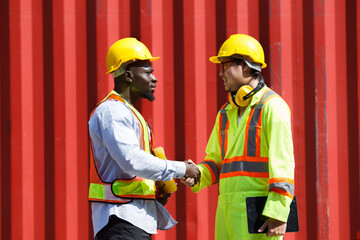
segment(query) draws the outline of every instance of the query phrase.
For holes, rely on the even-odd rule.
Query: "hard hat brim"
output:
[[[213,63],[220,63],[219,58],[218,60],[218,56],[213,56],[208,59]]]
[[[150,60],[150,62],[160,59],[160,57],[153,57],[147,60]]]
[[[214,56],[209,58],[210,62],[215,63],[220,63],[222,62],[218,59],[223,58],[225,57]],[[249,61],[246,62],[249,62],[251,64],[252,68],[253,68],[259,71],[257,68],[258,67],[257,66],[260,66],[262,68],[264,68],[268,65],[265,62],[261,65],[260,64],[256,64],[256,65],[258,65],[256,66],[252,66],[256,63],[253,63]],[[230,55],[229,57],[231,57]]]
[[[123,63],[119,63],[119,65],[106,72],[106,74],[109,74],[120,68],[121,65],[125,63],[129,64],[130,62],[134,62],[139,60],[141,61],[150,60],[148,61],[152,62],[156,60],[160,59],[160,57],[142,58],[140,57],[136,58],[130,60]]]

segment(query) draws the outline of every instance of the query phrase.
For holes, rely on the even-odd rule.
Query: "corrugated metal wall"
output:
[[[0,235],[2,239],[90,239],[92,235],[87,198],[88,184],[88,152],[87,119],[92,107],[114,86],[110,76],[105,75],[105,56],[110,45],[121,37],[133,36],[145,43],[160,60],[153,63],[158,80],[155,103],[143,102],[136,104],[154,130],[156,145],[164,146],[169,159],[180,160],[190,158],[199,163],[205,155],[204,150],[218,109],[227,99],[215,65],[208,61],[208,57],[214,55],[227,37],[235,33],[247,33],[259,39],[264,48],[268,66],[264,71],[265,81],[287,101],[292,111],[292,122],[296,162],[296,191],[300,220],[300,232],[286,235],[286,239],[360,239],[359,106],[360,0],[151,0],[2,0],[0,6],[0,57],[1,127],[0,150],[1,156]],[[213,239],[215,213],[217,202],[217,185],[196,195],[180,184],[179,190],[166,206],[179,222],[176,228],[159,234],[154,239]]]

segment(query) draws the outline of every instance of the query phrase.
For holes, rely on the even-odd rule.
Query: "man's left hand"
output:
[[[156,194],[156,200],[162,204],[164,207],[165,205],[169,199],[171,195],[171,193],[164,193],[160,194]]]
[[[266,234],[267,237],[278,236],[284,235],[286,231],[287,223],[271,218],[267,219],[264,224],[259,228],[258,232],[263,232],[268,226],[268,230]]]

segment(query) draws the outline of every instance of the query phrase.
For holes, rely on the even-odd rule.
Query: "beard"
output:
[[[147,99],[152,102],[152,101],[156,100],[155,99],[154,95],[150,92],[144,92],[144,93],[143,97]]]

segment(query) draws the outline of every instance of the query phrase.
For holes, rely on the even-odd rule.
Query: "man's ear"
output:
[[[134,77],[133,73],[129,70],[126,70],[125,73],[125,77],[127,82],[130,83],[133,81],[133,77]]]
[[[250,67],[244,62],[243,69],[244,73],[245,72],[251,71]]]

